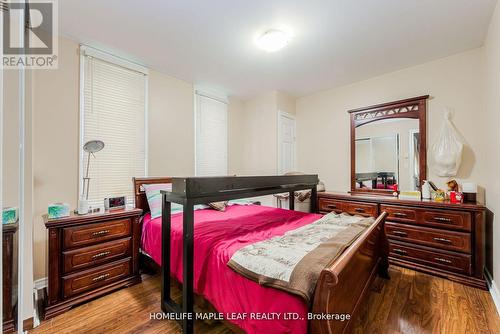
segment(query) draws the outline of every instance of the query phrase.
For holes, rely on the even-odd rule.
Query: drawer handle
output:
[[[365,211],[365,209],[361,208],[356,208],[353,210],[359,213],[364,213]]]
[[[103,230],[95,232],[92,233],[92,237],[100,237],[109,233],[111,231],[107,230]]]
[[[407,253],[407,252],[401,249],[393,249],[393,253],[394,252],[401,255],[406,255]]]
[[[407,214],[398,212],[394,212],[393,215],[397,217],[401,217],[403,218],[408,216]]]
[[[328,207],[326,208],[331,209],[335,209],[338,207],[334,204],[330,204],[326,206]]]
[[[442,222],[452,222],[452,219],[443,217],[434,217],[434,220]]]
[[[445,238],[435,237],[432,239],[438,242],[451,244],[453,242],[450,240]]]
[[[436,257],[434,259],[437,261],[444,263],[450,264],[453,262],[444,258]]]
[[[107,274],[103,274],[93,278],[92,281],[95,282],[101,281],[104,280],[110,276],[110,274],[106,273]]]
[[[402,231],[393,231],[393,234],[396,235],[402,236],[406,237],[407,235],[407,233]]]
[[[103,252],[93,255],[92,258],[94,260],[99,258],[104,257],[112,253],[110,251],[106,251],[104,252]]]

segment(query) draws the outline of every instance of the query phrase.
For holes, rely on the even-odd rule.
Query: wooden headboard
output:
[[[135,178],[134,176],[133,181],[134,187],[135,207],[143,210],[143,214],[150,211],[146,195],[144,190],[142,186],[144,184],[153,184],[168,183],[172,183],[172,177],[155,177]]]

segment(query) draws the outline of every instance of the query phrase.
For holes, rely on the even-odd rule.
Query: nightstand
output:
[[[138,264],[140,236],[140,217],[143,211],[139,209],[127,209],[115,211],[83,215],[74,215],[58,219],[48,219],[44,217],[45,226],[48,230],[48,293],[45,310],[45,319],[53,317],[66,311],[74,306],[124,287],[131,286],[141,281]]]

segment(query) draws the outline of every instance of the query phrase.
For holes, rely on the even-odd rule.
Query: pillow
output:
[[[225,211],[226,207],[228,204],[228,202],[226,201],[219,201],[221,202],[216,202],[208,203],[208,206],[212,208],[213,209],[220,211]]]
[[[144,184],[143,187],[144,188],[149,206],[150,207],[151,219],[161,217],[162,213],[162,201],[161,190],[172,191],[172,184],[168,183],[163,184]],[[171,203],[171,214],[182,212],[183,210],[183,206],[179,204],[175,203]],[[194,210],[206,209],[209,206],[203,205],[195,205]]]
[[[145,191],[148,203],[150,208],[151,220],[162,216],[162,197],[160,191],[164,190],[167,191],[172,191],[172,183],[163,183],[161,184],[144,184],[143,187]],[[171,203],[171,209],[172,213],[178,212],[182,211],[182,205],[175,203]]]
[[[237,199],[235,200],[230,200],[227,202],[227,206],[238,205],[250,205],[254,203],[255,202],[248,199]]]

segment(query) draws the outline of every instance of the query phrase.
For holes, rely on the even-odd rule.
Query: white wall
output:
[[[296,99],[293,97],[285,93],[278,91],[276,91],[276,100],[277,108],[279,111],[283,111],[294,115],[296,114]]]
[[[325,91],[299,98],[296,105],[298,142],[298,169],[305,172],[318,173],[321,179],[325,182],[327,190],[350,191],[350,125],[347,110],[400,99],[429,94],[431,98],[428,103],[428,148],[432,144],[442,123],[445,107],[451,107],[454,112],[453,121],[467,142],[458,178],[473,180],[484,186],[489,182],[485,172],[488,161],[484,158],[486,153],[483,135],[485,121],[482,116],[484,109],[483,94],[482,48],[463,53],[342,87]],[[445,180],[436,176],[431,170],[427,177],[443,186]]]
[[[273,175],[277,173],[277,107],[276,92],[272,92],[246,101],[244,104],[243,133],[244,138],[241,152],[243,165],[240,174],[247,175]]]
[[[244,134],[245,128],[244,102],[236,97],[230,97],[228,102],[228,174],[240,174],[244,167],[244,155],[242,151],[244,146],[245,136]]]
[[[34,224],[33,228],[34,236],[33,258],[34,264],[34,278],[38,279],[46,276],[47,258],[47,232],[43,223],[42,215],[46,213],[48,204],[56,202],[67,202],[72,209],[76,207],[78,195],[79,113],[79,64],[78,43],[65,38],[59,38],[59,69],[53,70],[33,71],[33,148]]]
[[[230,99],[229,108],[229,169],[231,173],[243,175],[276,175],[278,168],[278,153],[277,149],[278,131],[278,111],[284,111],[292,114],[296,114],[295,105],[295,98],[277,90],[272,92],[242,101],[234,97]]]
[[[486,200],[488,208],[494,213],[496,218],[492,228],[492,236],[488,235],[488,239],[492,240],[493,254],[493,277],[497,287],[500,288],[500,190],[500,178],[498,178],[500,162],[500,133],[499,129],[500,121],[500,5],[497,5],[495,12],[492,19],[484,49],[485,61],[485,98],[486,104],[484,122],[484,128],[481,129],[481,134],[486,136],[485,151],[481,159],[487,161],[486,175],[489,181],[486,187]]]
[[[149,176],[189,176],[194,175],[194,93],[192,84],[179,80],[156,71],[150,71],[149,78],[149,108],[148,119],[149,129],[148,148],[149,152],[148,171]]]
[[[278,114],[281,110],[295,115],[295,99],[287,94],[277,91],[273,91],[244,101],[234,97],[230,98],[228,107],[229,119],[229,141],[228,146],[229,157],[228,165],[230,174],[245,175],[276,175],[278,171]],[[275,205],[274,196],[266,196],[259,199],[263,205]]]

